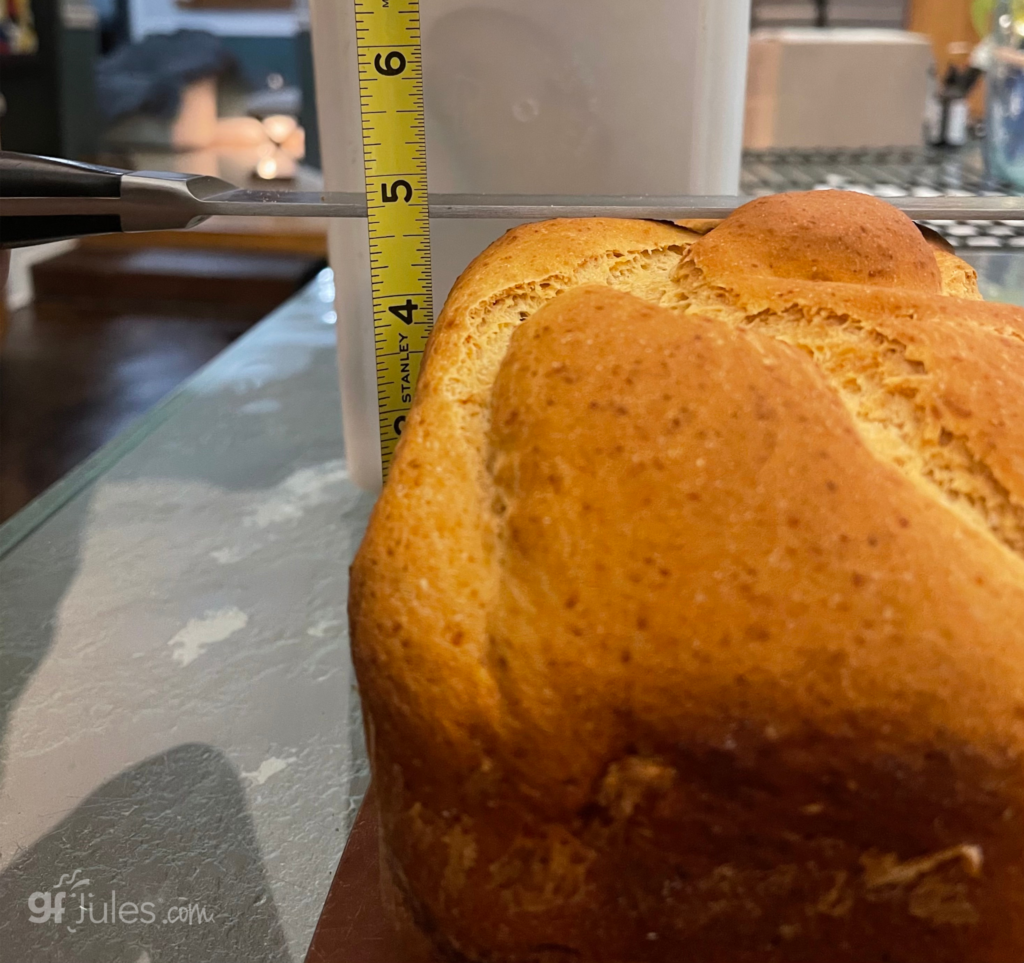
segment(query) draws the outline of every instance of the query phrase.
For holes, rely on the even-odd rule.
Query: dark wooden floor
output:
[[[120,263],[86,264],[92,253],[72,252],[73,256],[55,259],[36,273],[37,302],[11,314],[0,358],[0,520],[5,520],[117,434],[291,294],[323,264],[319,258],[285,256],[284,261],[262,254],[239,257],[201,251],[200,266],[181,253],[137,252]]]
[[[0,519],[6,519],[133,421],[246,330],[257,318],[224,318],[223,312],[202,318],[191,305],[186,311],[154,311],[153,305],[117,308],[49,304],[21,309],[10,316],[7,336],[0,362]]]

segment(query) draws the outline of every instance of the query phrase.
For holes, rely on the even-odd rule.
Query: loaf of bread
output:
[[[912,222],[887,204],[854,193],[821,192],[757,199],[703,235],[671,224],[620,220],[555,221],[515,229],[481,255],[456,284],[433,334],[405,437],[351,573],[350,622],[381,824],[381,863],[400,923],[442,962],[517,963],[1023,963],[1024,934],[1024,309],[981,302],[971,267],[926,243]]]

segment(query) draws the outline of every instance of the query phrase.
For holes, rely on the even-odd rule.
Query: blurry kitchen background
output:
[[[213,174],[238,184],[314,189],[323,185],[307,0],[0,0],[0,142],[4,148],[139,169],[168,169]],[[327,248],[323,221],[214,218],[192,232],[103,237],[24,250],[15,253],[0,323],[0,520],[8,517],[147,410],[200,366],[324,269]],[[743,192],[760,192],[791,187],[841,186],[880,191],[1013,189],[984,162],[985,85],[974,49],[1001,17],[1024,15],[1017,0],[858,0],[753,0],[746,108]],[[627,0],[641,16],[648,0]],[[974,232],[986,244],[996,235]]]

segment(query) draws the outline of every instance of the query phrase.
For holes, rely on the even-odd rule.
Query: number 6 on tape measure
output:
[[[386,479],[409,408],[433,318],[419,0],[355,0],[356,29],[366,191],[369,222],[371,273],[382,469]]]

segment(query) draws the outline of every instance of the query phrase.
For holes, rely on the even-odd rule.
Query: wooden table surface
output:
[[[377,832],[377,813],[372,790],[366,796],[341,859],[304,963],[408,963],[400,951],[393,927],[385,911],[381,896]]]

